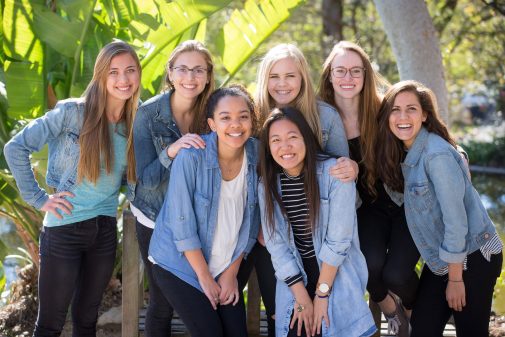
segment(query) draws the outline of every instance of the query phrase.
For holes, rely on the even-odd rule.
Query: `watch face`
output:
[[[319,291],[323,293],[327,293],[329,291],[329,287],[328,284],[324,283],[321,283],[318,288]]]

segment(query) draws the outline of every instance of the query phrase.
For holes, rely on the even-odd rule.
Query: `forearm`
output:
[[[192,268],[197,275],[198,279],[212,278],[212,275],[210,273],[207,262],[204,257],[201,249],[196,249],[194,250],[189,250],[184,252],[184,254]]]
[[[304,285],[303,281],[300,281],[290,286],[290,289],[294,296],[297,303],[301,304],[305,304],[312,301]]]
[[[339,268],[328,264],[324,262],[322,262],[322,264],[318,281],[319,285],[321,283],[325,283],[331,287],[333,285],[338,269]]]
[[[243,254],[241,254],[234,262],[230,264],[230,265],[223,273],[223,274],[225,273],[236,278],[237,275],[242,261],[243,259]]]
[[[448,280],[451,281],[457,282],[462,281],[463,277],[462,278],[463,270],[463,264],[461,263],[449,263],[448,266],[449,271],[448,276]]]

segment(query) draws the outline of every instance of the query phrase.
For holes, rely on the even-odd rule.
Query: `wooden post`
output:
[[[259,336],[260,332],[260,305],[261,297],[257,277],[256,271],[254,268],[248,280],[248,289],[247,296],[248,294],[247,309],[247,327],[248,333],[251,337],[255,336]]]
[[[380,337],[381,335],[381,311],[379,305],[375,302],[370,299],[369,300],[369,307],[372,313],[373,318],[376,326],[378,328],[377,332],[371,337]]]
[[[139,337],[138,329],[139,317],[139,307],[142,302],[139,297],[139,283],[141,279],[139,269],[140,262],[138,242],[137,242],[135,226],[135,218],[129,210],[123,210],[123,242],[122,271],[122,337]]]

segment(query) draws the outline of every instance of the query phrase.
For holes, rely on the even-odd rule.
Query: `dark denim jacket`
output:
[[[151,220],[155,221],[158,214],[163,203],[168,184],[172,160],[167,156],[166,148],[176,141],[181,137],[181,133],[172,118],[172,114],[170,106],[170,98],[172,91],[158,95],[144,102],[138,109],[134,123],[133,130],[134,144],[136,164],[136,174],[137,180],[135,186],[129,186],[128,199]]]

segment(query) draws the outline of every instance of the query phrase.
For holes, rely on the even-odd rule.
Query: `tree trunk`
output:
[[[334,45],[337,42],[344,39],[343,34],[343,24],[342,20],[343,12],[343,5],[342,0],[323,0],[321,9],[323,29],[323,37],[321,41],[321,48],[324,55],[327,55]]]
[[[436,94],[441,116],[448,123],[448,95],[445,83],[444,71],[438,37],[424,0],[373,0],[380,16],[397,62],[399,73],[402,80],[412,79],[421,82],[433,90]]]

